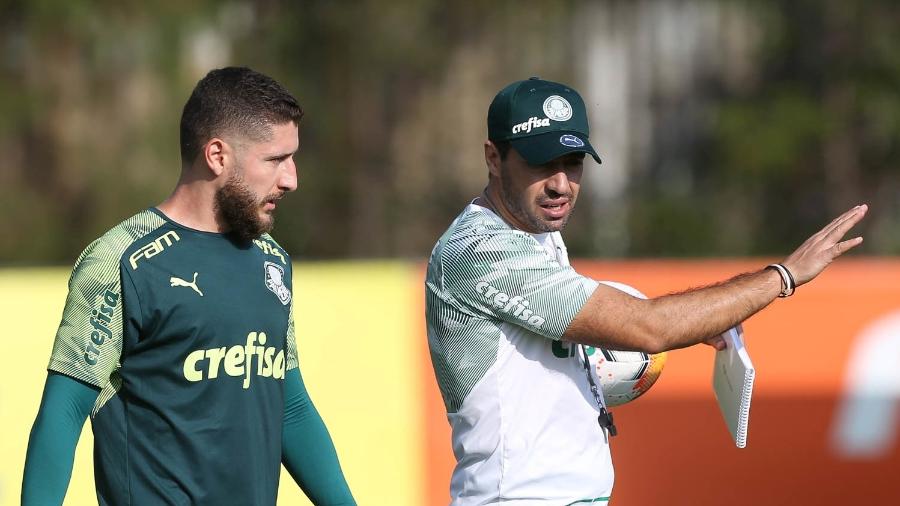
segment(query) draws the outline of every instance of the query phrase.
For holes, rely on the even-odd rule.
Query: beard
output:
[[[243,181],[240,169],[236,168],[223,187],[217,190],[215,196],[215,212],[230,234],[243,243],[258,238],[262,235],[271,231],[274,225],[274,215],[270,214],[264,217],[260,215],[261,207],[267,202],[276,200],[282,196],[277,192],[267,196],[262,199],[258,199]]]
[[[527,203],[524,203],[517,199],[518,193],[514,187],[509,177],[501,177],[501,197],[506,207],[515,217],[523,222],[534,233],[542,233],[558,231],[562,230],[566,225],[574,210],[576,197],[571,193],[562,194],[557,196],[563,196],[569,199],[571,211],[566,216],[559,220],[549,221],[542,219],[526,207]],[[537,203],[539,206],[544,199],[542,196]]]

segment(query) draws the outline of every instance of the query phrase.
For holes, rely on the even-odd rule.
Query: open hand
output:
[[[796,250],[783,261],[782,265],[789,270],[798,286],[805,284],[814,278],[820,273],[837,257],[862,243],[863,239],[861,236],[841,241],[845,234],[864,217],[868,209],[866,203],[855,207],[844,213],[808,239]]]

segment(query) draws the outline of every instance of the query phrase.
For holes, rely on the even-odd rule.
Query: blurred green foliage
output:
[[[178,122],[182,106],[196,81],[212,67],[245,64],[275,77],[298,96],[306,112],[298,156],[301,189],[280,206],[276,236],[297,258],[397,257],[424,258],[448,222],[487,182],[481,148],[487,106],[496,90],[513,80],[535,75],[583,86],[588,27],[642,26],[663,12],[678,18],[732,10],[753,36],[739,80],[712,71],[697,75],[683,92],[652,91],[645,102],[629,105],[648,114],[653,142],[629,168],[623,192],[605,201],[583,195],[567,236],[573,256],[731,256],[784,254],[839,212],[862,201],[873,208],[863,228],[866,254],[890,255],[900,253],[900,85],[900,7],[894,1],[689,1],[672,3],[607,1],[440,2],[435,0],[359,1],[102,2],[44,0],[7,2],[0,6],[0,109],[0,264],[70,263],[86,244],[122,219],[167,197],[178,176]],[[612,223],[612,209],[622,231],[611,240],[601,232]],[[640,35],[627,46],[643,47]]]

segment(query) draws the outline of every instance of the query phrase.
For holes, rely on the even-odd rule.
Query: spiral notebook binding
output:
[[[746,371],[744,385],[741,395],[740,413],[738,423],[736,439],[736,446],[739,448],[744,448],[746,447],[750,408],[755,371],[752,369]]]

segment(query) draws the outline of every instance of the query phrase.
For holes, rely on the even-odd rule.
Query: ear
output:
[[[499,177],[500,173],[501,158],[498,150],[492,141],[486,140],[484,143],[485,160],[491,176]]]
[[[203,151],[204,158],[207,166],[212,173],[217,177],[221,175],[226,169],[227,160],[233,155],[229,145],[222,139],[214,137],[205,144]]]

